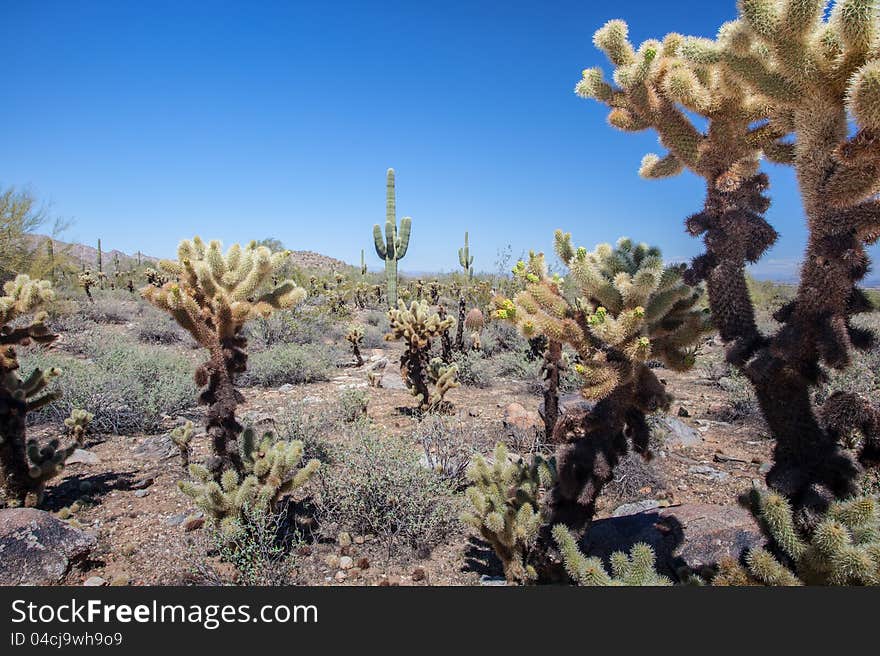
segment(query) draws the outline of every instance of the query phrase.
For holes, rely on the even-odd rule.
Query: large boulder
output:
[[[567,416],[582,419],[583,416],[591,412],[595,406],[595,402],[586,399],[579,393],[562,394],[559,398],[559,419]],[[541,418],[545,418],[545,405],[542,398],[538,411]]]
[[[747,549],[762,545],[765,540],[756,522],[746,509],[735,505],[694,504],[655,509],[594,521],[582,542],[583,552],[606,559],[615,551],[628,551],[635,543],[644,542],[653,547],[657,555],[657,568],[662,573],[673,575],[685,564],[695,570],[715,564],[725,557],[738,558]]]
[[[96,537],[71,526],[47,512],[31,508],[0,509],[0,585],[48,585],[58,583],[68,571],[73,563],[86,557],[96,545]]]

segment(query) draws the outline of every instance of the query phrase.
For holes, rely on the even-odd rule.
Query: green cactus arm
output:
[[[381,227],[377,224],[375,224],[373,230],[374,244],[377,255],[384,261],[387,257],[387,252],[385,239],[382,233]]]
[[[400,226],[399,237],[395,247],[397,260],[403,259],[407,252],[410,239],[411,229],[411,217],[405,217],[401,219]]]

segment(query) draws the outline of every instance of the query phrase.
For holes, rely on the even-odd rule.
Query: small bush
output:
[[[480,388],[485,388],[490,386],[492,381],[492,367],[488,360],[478,351],[469,351],[461,353],[456,353],[452,361],[458,365],[458,380],[462,385]]]
[[[145,343],[170,345],[182,342],[188,336],[171,317],[164,313],[148,308],[137,322],[137,332],[138,340]]]
[[[414,441],[421,445],[424,453],[423,458],[428,467],[449,483],[455,491],[466,487],[466,470],[472,455],[479,448],[479,444],[483,441],[481,429],[471,424],[467,424],[459,419],[436,415],[429,415],[417,427],[413,435]]]
[[[718,384],[726,393],[729,410],[726,419],[735,420],[754,416],[759,414],[758,402],[753,388],[747,379],[734,368],[730,367],[727,375],[718,380]]]
[[[528,349],[528,342],[518,331],[514,325],[506,321],[495,320],[490,322],[482,332],[481,337],[482,349],[486,355],[492,356],[502,353],[523,351]]]
[[[329,380],[331,371],[336,369],[331,349],[318,345],[283,344],[271,347],[250,356],[247,371],[242,374],[239,381],[242,385],[276,387],[285,384],[299,384]]]
[[[237,572],[236,584],[247,586],[273,586],[294,584],[296,576],[295,548],[303,542],[297,530],[290,526],[288,507],[286,503],[280,512],[276,513],[246,509],[240,527],[234,533],[224,532],[214,527],[209,527],[207,535],[208,545],[223,561],[231,564]]]
[[[94,418],[91,424],[96,431],[126,435],[141,432],[152,433],[159,429],[164,415],[174,415],[196,403],[196,388],[193,380],[192,365],[184,359],[161,349],[129,344],[120,339],[108,340],[102,347],[97,336],[85,344],[91,360],[84,360],[52,352],[37,350],[29,350],[22,359],[23,369],[59,367],[64,373],[53,382],[52,388],[62,392],[62,398],[30,414],[28,419],[34,423],[50,421],[60,423],[76,408],[92,413]]]
[[[78,313],[85,318],[101,324],[125,324],[133,321],[138,312],[138,303],[134,299],[126,298],[116,298],[102,295],[95,298],[94,302],[82,302],[78,308]]]
[[[279,438],[288,441],[299,441],[303,443],[303,461],[316,459],[323,463],[332,463],[332,450],[327,438],[328,434],[336,428],[334,422],[328,420],[328,415],[324,409],[317,408],[315,413],[308,412],[303,405],[297,404],[288,407],[274,419],[275,431]]]
[[[352,423],[360,420],[366,417],[369,395],[365,389],[349,388],[341,391],[338,398],[337,411],[343,422],[348,423]]]
[[[360,534],[374,534],[390,556],[404,549],[420,550],[432,547],[445,539],[456,526],[456,506],[450,487],[439,475],[420,464],[418,455],[397,437],[373,434],[366,426],[358,426],[349,444],[333,455],[337,466],[324,468],[318,473],[319,491],[318,509],[321,526],[333,530],[338,529]]]

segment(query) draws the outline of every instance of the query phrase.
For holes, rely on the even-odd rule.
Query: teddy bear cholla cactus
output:
[[[60,393],[44,391],[52,378],[61,374],[60,370],[53,368],[45,371],[36,369],[24,379],[19,376],[20,367],[15,347],[33,343],[48,345],[58,337],[49,331],[45,323],[47,316],[40,308],[55,297],[49,281],[32,280],[23,273],[5,284],[0,299],[0,395],[0,466],[2,470],[2,483],[8,502],[20,505],[38,505],[41,501],[46,482],[61,472],[68,457],[81,445],[91,414],[76,409],[65,422],[73,438],[70,444],[63,446],[57,437],[44,445],[26,436],[26,414],[54,401]],[[11,325],[15,319],[35,312],[29,323],[17,326]]]
[[[232,533],[241,526],[240,522],[248,511],[272,513],[277,511],[281,499],[304,485],[317,470],[320,464],[318,460],[311,460],[301,467],[303,455],[303,443],[299,441],[277,441],[272,433],[267,432],[258,441],[252,428],[248,428],[241,434],[240,451],[243,467],[241,472],[230,469],[224,471],[219,482],[214,480],[211,472],[203,466],[196,464],[190,465],[189,470],[195,481],[181,481],[177,484],[185,494],[193,499],[196,505],[203,510],[222,531]]]
[[[384,338],[389,341],[401,339],[405,342],[406,347],[400,361],[402,377],[419,403],[419,410],[423,412],[437,410],[444,405],[444,396],[449,390],[459,386],[457,379],[458,367],[454,364],[446,364],[439,358],[428,359],[432,340],[448,330],[456,323],[452,318],[441,319],[437,312],[431,311],[427,301],[412,301],[408,308],[403,301],[398,301],[398,308],[389,310],[390,332]]]
[[[562,525],[556,525],[553,529],[552,533],[562,556],[566,571],[577,584],[583,586],[671,586],[673,581],[656,572],[656,555],[649,545],[642,543],[635,544],[628,555],[622,552],[614,552],[610,558],[612,570],[611,575],[607,572],[601,560],[596,557],[587,557],[581,552],[573,535]]]
[[[526,583],[537,579],[538,574],[531,560],[543,522],[539,503],[540,489],[551,486],[555,476],[553,463],[536,454],[528,464],[521,457],[511,457],[503,444],[497,444],[491,464],[478,454],[467,467],[466,475],[471,484],[466,493],[472,509],[462,514],[462,520],[477,529],[485,540],[491,544],[502,563],[506,579],[513,583]]]
[[[713,580],[714,585],[739,585],[752,584],[782,586],[809,585],[880,585],[880,503],[876,497],[864,496],[833,502],[814,527],[808,533],[798,527],[792,507],[784,497],[775,492],[753,490],[746,501],[771,543],[765,548],[752,549],[744,556],[745,566],[730,560],[723,562],[718,577]]]
[[[527,286],[512,299],[496,298],[496,316],[515,322],[526,337],[544,335],[549,341],[572,346],[579,360],[574,369],[584,378],[581,393],[597,405],[582,417],[566,416],[555,425],[554,440],[557,444],[558,480],[549,494],[550,523],[563,523],[578,532],[592,519],[600,490],[611,478],[619,458],[628,452],[630,442],[635,451],[647,457],[650,430],[644,415],[668,408],[671,398],[646,362],[653,358],[676,370],[685,370],[694,364],[692,348],[711,327],[707,314],[695,308],[700,292],[682,282],[682,266],[664,266],[658,250],[622,239],[616,248],[601,244],[594,252],[572,247],[570,235],[557,230],[555,242],[558,257],[568,267],[576,298],[570,299],[562,293],[563,281],[557,277],[548,277],[542,256],[532,256],[529,263],[520,262],[515,270]]]
[[[360,345],[364,337],[364,327],[358,324],[352,324],[349,329],[345,339],[351,344],[352,351],[358,367],[362,366],[364,362],[360,349]]]
[[[880,10],[876,0],[837,0],[829,12],[825,0],[752,0],[739,2],[740,18],[723,26],[715,40],[690,38],[681,47],[682,56],[702,69],[732,78],[755,94],[766,107],[767,124],[785,129],[787,137],[778,150],[782,162],[794,166],[806,214],[809,234],[798,293],[775,317],[784,324],[772,338],[759,337],[736,322],[732,312],[721,316],[722,335],[733,344],[731,354],[755,388],[764,416],[776,441],[774,464],[767,477],[768,484],[791,499],[803,523],[812,524],[832,499],[854,495],[861,464],[844,452],[813,410],[810,388],[820,382],[822,364],[841,369],[849,364],[853,348],[867,348],[873,343],[873,335],[850,324],[852,316],[870,307],[857,285],[869,268],[865,246],[880,237],[880,117]],[[776,155],[772,147],[764,154]]]
[[[199,402],[208,406],[206,429],[211,440],[212,456],[206,466],[218,483],[225,470],[243,471],[243,465],[236,442],[242,428],[235,416],[236,406],[244,400],[234,385],[235,376],[245,370],[247,359],[247,339],[241,334],[244,324],[251,318],[269,316],[274,310],[293,306],[304,299],[306,293],[289,280],[270,287],[273,274],[288,256],[290,251],[273,253],[267,248],[252,242],[244,248],[234,244],[224,255],[217,240],[207,244],[197,237],[180,242],[177,261],[162,260],[159,267],[177,281],[167,281],[160,287],[149,285],[143,288],[141,293],[148,301],[168,313],[195,338],[198,344],[209,351],[210,358],[196,369],[195,376],[196,384],[200,387]]]

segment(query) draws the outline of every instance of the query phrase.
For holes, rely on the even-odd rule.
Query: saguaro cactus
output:
[[[404,257],[408,249],[411,230],[411,217],[405,217],[401,220],[399,232],[397,226],[395,188],[395,169],[389,168],[387,172],[386,193],[386,220],[384,237],[379,224],[374,225],[374,243],[377,255],[385,261],[386,271],[387,300],[389,308],[396,308],[398,297],[397,289],[398,281],[398,261]]]
[[[223,255],[219,241],[207,243],[197,237],[180,242],[177,261],[162,260],[159,264],[161,269],[179,280],[165,282],[160,288],[149,284],[141,290],[143,297],[159,308],[166,311],[210,353],[210,359],[197,368],[195,375],[196,384],[200,387],[199,402],[208,406],[206,429],[211,441],[213,454],[206,466],[218,483],[227,469],[242,474],[243,466],[237,443],[238,436],[242,429],[235,416],[236,406],[244,400],[234,385],[235,376],[245,370],[247,359],[247,339],[241,334],[244,324],[251,318],[268,316],[276,309],[294,306],[305,298],[305,291],[289,280],[270,288],[271,278],[289,255],[289,251],[273,253],[252,241],[245,249],[235,244]]]
[[[468,233],[466,230],[464,240],[464,246],[458,250],[459,262],[461,266],[464,270],[466,275],[469,279],[473,277],[473,269],[472,267],[474,259],[469,250],[469,240]]]
[[[96,266],[99,273],[103,273],[103,263],[101,239],[99,238],[97,241],[97,255]]]

